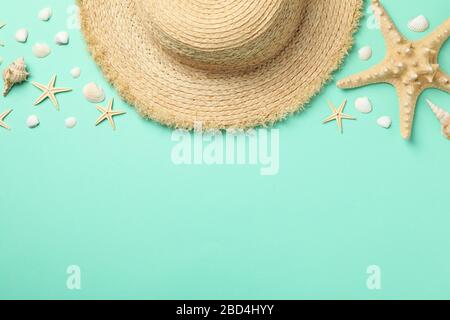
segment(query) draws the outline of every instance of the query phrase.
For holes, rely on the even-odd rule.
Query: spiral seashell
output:
[[[442,126],[442,131],[443,135],[447,137],[447,139],[450,139],[450,113],[449,113],[443,109],[434,104],[429,100],[427,100],[427,102],[434,113],[436,115]]]
[[[29,74],[26,69],[27,68],[25,63],[24,58],[20,58],[15,61],[4,71],[3,75],[4,85],[3,92],[3,96],[7,96],[10,91],[14,85],[19,84],[27,80]]]

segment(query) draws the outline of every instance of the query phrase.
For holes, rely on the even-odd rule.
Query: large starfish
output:
[[[398,30],[379,0],[372,0],[372,7],[378,19],[387,47],[387,53],[385,59],[379,64],[366,71],[339,81],[337,87],[345,89],[355,88],[377,83],[389,83],[395,87],[399,97],[400,107],[400,127],[403,138],[409,139],[411,135],[416,105],[418,98],[425,89],[436,88],[450,93],[450,78],[440,67],[438,63],[439,51],[449,36],[450,26],[450,18],[424,39],[417,41],[411,41],[405,38]]]
[[[113,99],[109,101],[108,106],[107,108],[99,106],[96,107],[98,111],[100,111],[102,114],[97,120],[95,125],[97,126],[101,123],[106,120],[108,120],[114,131],[116,127],[113,117],[125,114],[127,112],[119,111],[113,111],[113,104],[114,100]]]
[[[72,89],[66,88],[55,88],[56,76],[57,75],[54,75],[47,86],[36,82],[32,82],[33,85],[43,91],[43,92],[34,103],[35,106],[39,104],[45,100],[45,99],[49,98],[57,110],[59,110],[59,104],[57,100],[55,95],[59,93],[67,92],[72,91]]]

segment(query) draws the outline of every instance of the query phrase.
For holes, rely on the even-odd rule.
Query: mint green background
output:
[[[2,1],[0,19],[8,24],[0,33],[6,44],[0,51],[5,60],[1,69],[20,55],[26,57],[33,80],[45,83],[56,73],[57,85],[75,88],[73,93],[58,95],[62,111],[56,112],[48,101],[38,107],[31,106],[40,92],[29,83],[15,88],[7,98],[0,97],[0,111],[10,106],[15,110],[7,119],[13,130],[0,130],[0,298],[193,298],[289,298],[361,299],[398,298],[450,298],[450,216],[449,203],[450,153],[449,142],[441,136],[439,124],[425,103],[425,97],[450,110],[448,94],[435,90],[426,91],[419,100],[412,141],[403,141],[399,133],[397,100],[393,88],[385,84],[341,92],[332,81],[312,102],[306,111],[280,124],[280,173],[274,177],[261,177],[256,166],[174,166],[171,161],[171,130],[140,118],[108,85],[88,53],[79,30],[70,30],[71,42],[66,48],[53,45],[54,33],[66,29],[67,9],[73,1],[47,0]],[[429,17],[433,29],[448,18],[450,3],[446,0],[383,0],[402,31],[409,37],[418,39],[424,35],[411,33],[406,26],[409,19],[419,14]],[[367,29],[367,15],[356,37],[356,46],[335,78],[339,79],[377,63],[384,55],[384,45],[380,31]],[[115,119],[119,129],[114,133],[106,123],[96,128],[93,124],[100,113],[82,98],[81,87],[92,80],[107,88],[107,98],[116,98],[115,108],[128,111],[127,115]],[[334,124],[323,126],[320,122],[329,114],[326,99],[338,104],[345,98],[350,100],[346,112],[358,116],[357,122],[345,122],[345,135],[339,135]],[[382,267],[382,291],[369,291],[366,287],[366,268],[373,264]],[[82,291],[66,290],[66,267],[73,264],[82,268]],[[368,95],[376,108],[371,115],[360,115],[353,109],[354,99]],[[51,43],[53,54],[41,61],[31,55],[31,46],[37,42]],[[359,61],[356,49],[368,44],[374,47],[374,57],[368,62]],[[31,30],[28,44],[17,44],[12,37],[20,26]],[[37,12],[48,4],[54,9],[54,16],[47,24],[37,20]],[[376,118],[388,114],[395,120],[391,130],[383,130],[376,125]],[[440,64],[448,72],[450,65],[450,46],[448,42],[440,55]],[[24,125],[29,114],[40,116],[41,126],[32,131]],[[74,114],[80,122],[74,130],[64,128],[64,119]],[[77,80],[70,78],[69,71],[75,64],[82,68],[82,77]]]

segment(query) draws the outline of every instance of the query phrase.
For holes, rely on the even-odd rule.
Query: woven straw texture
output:
[[[172,127],[190,129],[200,122],[204,129],[245,129],[262,125],[270,125],[297,111],[302,111],[305,105],[321,88],[339,66],[352,44],[353,33],[357,29],[363,0],[142,0],[78,0],[81,11],[82,26],[90,51],[108,79],[126,101],[135,106],[141,115]]]

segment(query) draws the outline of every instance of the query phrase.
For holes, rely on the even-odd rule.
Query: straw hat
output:
[[[126,101],[135,106],[142,115],[172,127],[192,129],[195,123],[201,122],[204,129],[246,128],[272,124],[299,110],[317,93],[341,62],[352,44],[352,36],[358,25],[363,0],[113,0],[78,0],[81,12],[82,27],[92,54],[104,73]]]

